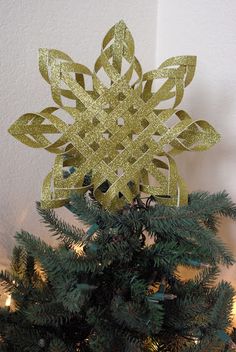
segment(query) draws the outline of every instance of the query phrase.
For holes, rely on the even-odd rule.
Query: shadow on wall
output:
[[[11,255],[13,249],[15,245],[15,241],[14,237],[16,232],[23,230],[27,231],[40,238],[49,244],[54,245],[58,245],[58,241],[52,234],[45,226],[42,222],[40,217],[36,210],[36,206],[30,207],[30,202],[27,202],[28,206],[26,205],[22,210],[17,213],[18,207],[15,207],[11,213],[11,216],[6,218],[1,212],[0,214],[0,270],[4,270],[9,267]],[[70,224],[75,226],[86,231],[87,227],[82,224],[71,212],[64,208],[60,208],[55,210],[57,216]]]
[[[12,210],[6,215],[8,216],[4,215],[4,208],[0,215],[0,270],[4,270],[9,267],[11,256],[12,251],[15,245],[15,241],[14,237],[16,232],[24,229],[35,234],[36,235],[40,235],[40,237],[45,238],[46,232],[42,227],[42,224],[40,224],[37,214],[33,207],[30,207],[29,201],[23,208],[19,207],[17,201],[11,203],[12,204],[10,208]],[[30,215],[32,215],[31,219],[32,223],[29,223],[29,219]],[[6,203],[6,208],[9,209],[9,207]],[[8,199],[9,205],[11,200]],[[51,242],[50,237],[48,242]]]
[[[4,221],[4,219],[0,219],[1,228],[0,229],[0,270],[5,270],[7,266],[8,268],[10,258],[8,253],[11,253],[14,246],[14,240],[13,236],[15,232],[15,225],[11,225],[15,223],[15,219],[12,219],[12,221]]]
[[[17,200],[14,204],[12,201],[11,212],[4,216],[4,208],[2,213],[0,213],[0,270],[4,270],[9,267],[11,256],[12,251],[15,245],[15,241],[14,237],[16,232],[21,230],[24,226],[25,221],[27,218],[30,210],[28,205],[24,207],[24,208],[17,212],[17,206],[16,208]],[[10,204],[9,198],[8,200],[9,204]]]

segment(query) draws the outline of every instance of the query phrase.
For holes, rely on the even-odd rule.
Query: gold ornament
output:
[[[85,66],[75,62],[66,54],[58,50],[40,49],[39,56],[39,66],[42,76],[51,86],[52,98],[59,107],[49,107],[38,113],[26,113],[10,126],[9,132],[24,144],[34,148],[43,148],[57,155],[52,170],[45,178],[42,189],[42,207],[47,208],[59,207],[67,203],[72,192],[84,193],[90,189],[95,197],[105,208],[113,210],[131,202],[141,192],[157,197],[162,204],[171,205],[187,204],[187,191],[184,182],[178,173],[173,157],[178,153],[191,150],[197,151],[206,150],[219,140],[219,135],[210,124],[202,120],[194,121],[185,111],[176,109],[183,97],[184,89],[193,79],[196,63],[196,56],[179,56],[167,59],[159,68],[143,74],[141,66],[134,54],[134,40],[125,23],[121,21],[108,31],[103,41],[101,54],[96,61],[93,72]],[[163,101],[171,100],[169,108],[163,107]],[[154,185],[150,185],[150,175],[154,181]]]

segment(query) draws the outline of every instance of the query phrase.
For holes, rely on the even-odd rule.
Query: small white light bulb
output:
[[[11,302],[12,298],[10,294],[7,296],[7,298],[5,304],[6,307],[10,307],[11,306]]]

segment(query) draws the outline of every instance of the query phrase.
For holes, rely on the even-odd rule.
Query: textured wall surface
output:
[[[146,71],[151,69],[168,57],[187,54],[196,54],[198,58],[197,72],[193,81],[186,91],[181,107],[185,109],[195,118],[204,118],[214,125],[222,135],[222,142],[205,153],[189,153],[179,157],[182,172],[191,190],[208,190],[212,192],[226,188],[236,202],[236,186],[235,182],[236,166],[235,154],[236,144],[236,71],[235,67],[236,41],[235,21],[236,15],[236,0],[158,0],[67,0],[0,0],[0,34],[1,38],[0,63],[1,67],[0,106],[0,140],[1,150],[0,165],[1,169],[0,180],[0,267],[5,266],[13,244],[13,237],[16,230],[22,228],[48,238],[46,232],[40,224],[33,203],[40,198],[40,189],[43,178],[48,172],[55,157],[42,150],[35,150],[28,148],[15,140],[7,133],[7,129],[16,118],[26,112],[40,111],[43,107],[54,105],[50,95],[50,89],[46,82],[42,79],[38,70],[38,47],[56,48],[64,51],[77,61],[85,64],[91,68],[100,51],[101,40],[106,32],[116,21],[123,18],[133,33],[136,43],[136,54]],[[230,222],[225,222],[222,227],[224,238],[236,252],[235,226]],[[223,274],[225,278],[232,280],[236,284],[236,270],[233,268]],[[59,210],[61,215],[65,210]]]
[[[53,164],[54,156],[45,151],[30,149],[14,139],[7,133],[7,129],[14,120],[24,113],[40,111],[44,107],[55,105],[51,97],[49,85],[43,80],[38,70],[38,48],[42,47],[59,49],[65,52],[78,62],[86,65],[92,69],[96,58],[100,55],[101,42],[108,29],[121,19],[124,19],[136,39],[136,53],[146,71],[155,67],[156,52],[157,4],[155,0],[144,1],[140,0],[85,0],[35,0],[0,0],[0,26],[1,46],[0,55],[1,71],[0,102],[1,150],[0,165],[1,169],[0,180],[0,267],[5,265],[13,244],[13,237],[16,230],[23,228],[47,238],[46,232],[40,224],[34,206],[35,201],[39,200],[42,181]]]

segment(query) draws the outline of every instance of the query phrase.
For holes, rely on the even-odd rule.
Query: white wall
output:
[[[49,85],[43,80],[38,70],[38,48],[42,47],[59,49],[67,53],[77,61],[88,66],[92,69],[96,58],[100,53],[102,40],[107,31],[120,19],[124,19],[136,40],[136,54],[140,59],[145,70],[155,67],[156,52],[157,4],[155,0],[93,0],[0,0],[0,32],[1,40],[0,61],[1,65],[0,106],[0,143],[1,147],[0,166],[0,267],[5,265],[13,244],[13,237],[16,230],[22,228],[48,238],[47,232],[39,222],[39,218],[34,209],[35,200],[39,200],[42,181],[53,164],[54,156],[43,150],[31,149],[18,142],[7,133],[8,128],[22,113],[39,111],[44,107],[55,105],[51,97]]]
[[[190,153],[182,154],[179,164],[190,190],[206,190],[213,192],[226,189],[236,203],[236,67],[235,63],[236,53],[236,0],[160,0],[158,10],[157,45],[157,61],[160,62],[166,58],[172,56],[186,54],[198,55],[197,67],[195,78],[187,88],[181,106],[188,111],[193,118],[203,118],[209,121],[222,135],[221,142],[210,150],[202,153]],[[221,230],[223,237],[229,244],[236,255],[236,224],[230,221],[224,221]],[[233,281],[236,288],[236,270],[235,266],[229,270],[223,272],[222,277]]]
[[[134,36],[136,43],[136,53],[146,71],[154,68],[168,57],[185,54],[195,54],[199,57],[195,79],[186,90],[182,106],[195,118],[203,118],[211,122],[222,135],[222,142],[205,153],[190,153],[180,157],[179,163],[190,190],[205,190],[214,191],[227,189],[236,202],[236,187],[235,183],[236,165],[235,157],[236,137],[236,101],[235,97],[236,81],[235,59],[236,53],[236,32],[235,28],[236,8],[236,0],[149,0],[0,0],[0,32],[1,40],[0,61],[1,65],[0,108],[0,140],[1,150],[0,165],[1,169],[0,180],[0,266],[4,266],[11,250],[13,237],[16,230],[22,228],[43,236],[47,233],[39,223],[34,207],[34,202],[40,198],[41,183],[53,163],[54,156],[42,150],[33,150],[16,141],[7,133],[7,129],[14,120],[25,112],[36,111],[53,104],[49,87],[38,72],[38,47],[56,48],[66,52],[76,60],[87,65],[91,68],[100,51],[101,40],[109,28],[117,21],[122,18],[126,21]],[[236,251],[235,225],[226,221],[222,229],[224,237]],[[235,267],[223,275],[236,283]]]

